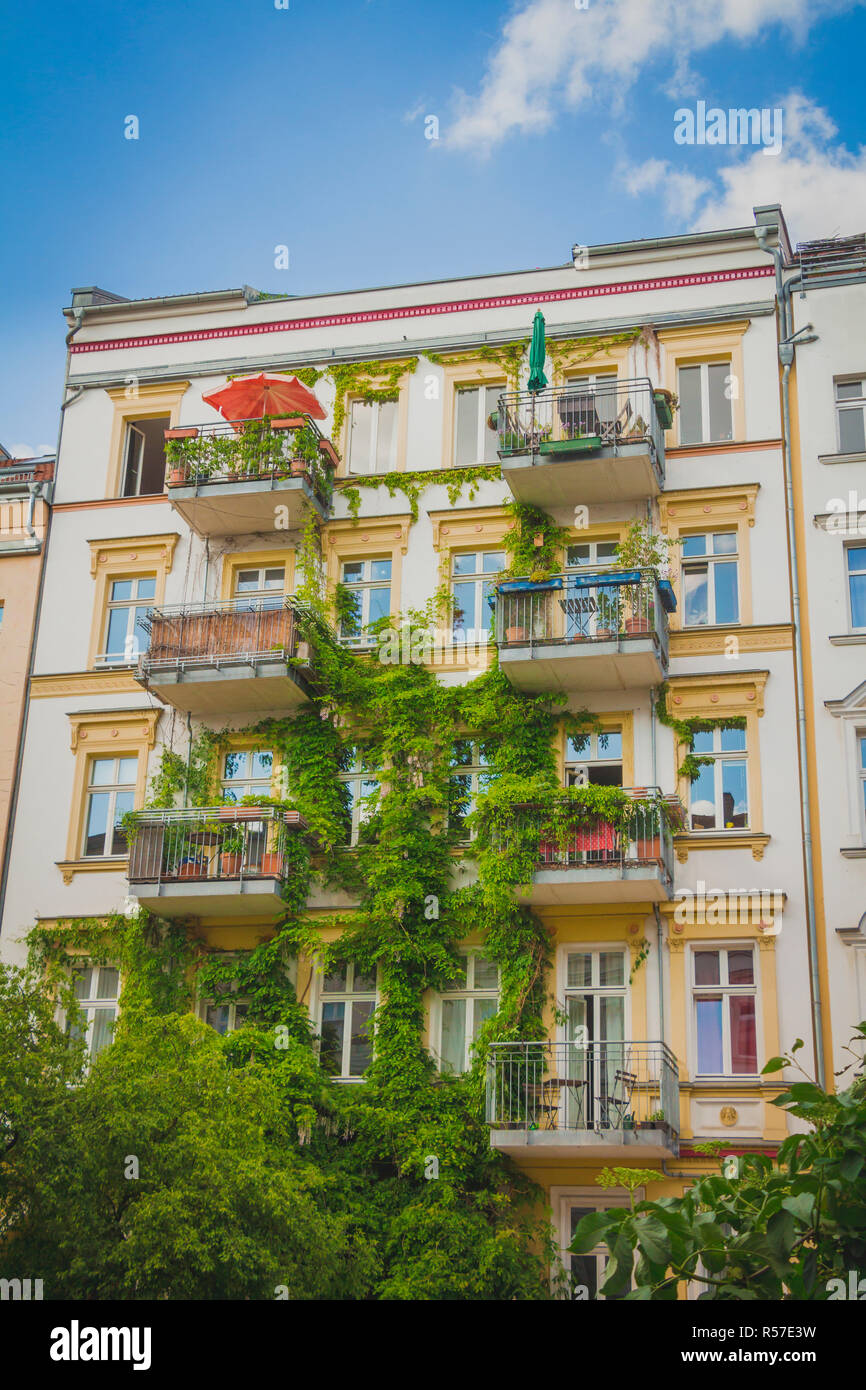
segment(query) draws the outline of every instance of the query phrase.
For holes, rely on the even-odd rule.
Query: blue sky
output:
[[[0,350],[0,440],[9,447],[54,447],[64,366],[64,307],[72,286],[94,284],[133,298],[239,285],[296,293],[563,263],[575,241],[590,243],[750,221],[753,203],[782,201],[795,239],[866,230],[866,140],[861,97],[866,18],[863,0],[591,0],[580,10],[573,0],[435,0],[290,0],[286,10],[267,0],[187,0],[187,4],[93,0],[84,8],[52,0],[26,7],[4,1],[4,110],[0,131],[3,207],[0,247],[4,308]],[[675,145],[673,111],[700,101],[719,106],[780,107],[785,112],[783,153],[766,157],[760,149]],[[274,269],[274,247],[289,246],[290,269]],[[439,141],[425,140],[425,116],[439,118]],[[124,120],[138,116],[139,140],[124,139]]]

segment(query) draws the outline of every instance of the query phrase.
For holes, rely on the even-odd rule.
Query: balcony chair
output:
[[[609,1093],[602,1089],[599,1095],[600,1129],[623,1129],[631,1107],[633,1093],[638,1081],[637,1075],[628,1071],[618,1069],[614,1074],[613,1085]]]

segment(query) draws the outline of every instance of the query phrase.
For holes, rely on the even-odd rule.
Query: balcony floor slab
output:
[[[662,1129],[632,1130],[592,1130],[540,1129],[536,1130],[492,1128],[490,1132],[491,1147],[505,1153],[522,1166],[547,1160],[569,1159],[586,1163],[617,1161],[637,1163],[647,1159],[665,1159],[678,1152],[677,1140]]]
[[[159,667],[149,670],[146,676],[137,675],[135,679],[164,703],[195,716],[212,717],[234,713],[288,710],[296,709],[311,697],[302,676],[282,660],[265,658],[244,664],[172,666]]]
[[[616,865],[595,865],[590,868],[567,868],[539,869],[534,875],[527,895],[516,889],[519,900],[533,906],[549,906],[581,904],[662,902],[671,900],[673,889],[667,882],[665,872],[661,866],[649,863],[623,867]]]
[[[147,910],[166,918],[193,916],[224,916],[233,918],[275,915],[286,908],[280,893],[280,880],[274,877],[253,878],[211,881],[189,879],[173,882],[129,881],[129,891]]]
[[[306,479],[298,477],[249,479],[245,481],[202,483],[198,485],[173,485],[168,488],[169,500],[176,511],[200,537],[273,532],[277,506],[286,508],[286,516],[281,518],[281,529],[292,530],[303,527],[312,508],[323,520],[328,514],[324,503]]]
[[[546,508],[587,503],[632,501],[657,496],[662,487],[647,444],[638,443],[633,445],[621,445],[618,449],[604,447],[591,453],[577,453],[570,457],[553,458],[543,453],[525,453],[501,458],[502,474],[516,500],[527,504]]]
[[[667,669],[659,643],[652,634],[634,634],[612,639],[538,643],[500,647],[499,657],[501,669],[516,689],[533,693],[548,690],[607,690],[649,688],[665,680]]]

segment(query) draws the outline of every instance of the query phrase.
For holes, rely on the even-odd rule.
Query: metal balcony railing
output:
[[[128,878],[131,883],[166,883],[234,881],[256,878],[284,878],[289,866],[287,848],[289,835],[306,832],[306,824],[296,811],[285,812],[272,807],[241,807],[225,806],[199,809],[143,811],[134,816],[135,828],[130,840]]]
[[[672,1142],[679,1131],[679,1081],[676,1057],[662,1041],[577,1040],[572,1042],[512,1042],[492,1044],[488,1056],[486,1082],[486,1119],[493,1128],[560,1131],[588,1131],[607,1136],[612,1131],[664,1130]]]
[[[596,569],[568,573],[537,584],[521,578],[500,583],[489,600],[495,615],[495,641],[501,647],[559,643],[597,642],[653,636],[667,662],[669,639],[667,612],[675,610],[676,600],[669,582],[659,579],[654,569]]]
[[[210,424],[167,431],[166,452],[168,487],[199,487],[205,484],[257,481],[267,484],[299,472],[301,460],[315,489],[325,501],[332,495],[332,476],[337,464],[337,456],[330,441],[326,439],[310,416],[295,416],[283,420],[266,418]],[[294,469],[293,460],[300,460]]]
[[[677,824],[682,818],[682,808],[677,797],[664,797],[658,788],[629,788],[622,791],[632,800],[622,824],[613,824],[603,816],[588,812],[577,788],[548,806],[529,804],[515,806],[511,825],[503,835],[504,841],[514,837],[522,845],[532,845],[538,870],[574,871],[586,874],[613,869],[623,874],[630,868],[657,866],[667,887],[673,888],[674,860],[672,821]]]
[[[519,391],[505,392],[499,398],[497,423],[500,457],[538,452],[552,454],[609,449],[618,450],[628,445],[646,444],[659,471],[664,457],[664,434],[656,409],[653,386],[647,377],[597,385],[575,381],[539,392]]]
[[[199,666],[225,666],[254,665],[266,659],[288,660],[298,655],[299,614],[292,600],[277,596],[271,598],[241,598],[231,601],[162,606],[149,610],[145,623],[150,635],[149,649],[140,659],[139,672],[145,679],[161,671]]]

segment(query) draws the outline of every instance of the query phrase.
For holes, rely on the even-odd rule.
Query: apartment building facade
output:
[[[319,697],[298,633],[302,553],[311,524],[321,537],[324,577],[345,596],[336,637],[364,662],[378,657],[365,629],[382,616],[421,609],[445,584],[455,610],[434,657],[443,683],[465,684],[496,659],[515,690],[563,695],[566,711],[590,710],[591,731],[557,735],[562,787],[622,788],[636,805],[627,831],[597,818],[556,839],[539,827],[535,870],[523,900],[544,924],[551,944],[547,1042],[525,1038],[490,1049],[486,1103],[491,1142],[542,1186],[562,1249],[580,1213],[613,1200],[593,1180],[610,1163],[659,1169],[654,1195],[676,1193],[708,1164],[694,1145],[715,1138],[734,1151],[775,1149],[787,1120],[772,1103],[786,1075],[760,1076],[764,1062],[804,1036],[806,1065],[812,1066],[809,926],[796,772],[797,718],[774,269],[752,227],[591,248],[555,269],[288,299],[263,298],[248,289],[131,303],[92,289],[72,295],[68,376],[53,521],[0,940],[5,959],[22,960],[30,926],[141,908],[182,922],[213,952],[247,951],[279,921],[286,834],[304,833],[304,811],[230,809],[292,792],[284,770],[250,725]],[[377,978],[348,962],[338,979],[299,958],[294,984],[328,1050],[335,1083],[359,1081],[370,1055],[364,1032],[377,1007]],[[498,1007],[499,971],[472,938],[460,987],[424,997],[429,1051],[446,1070],[469,1065],[474,1034]],[[202,728],[220,734],[218,809],[149,810],[130,849],[119,821],[144,806],[164,748],[183,757]],[[232,425],[205,398],[258,373],[310,380],[319,406],[249,430]],[[542,509],[565,534],[552,575],[505,574],[511,502]],[[82,997],[94,1050],[109,1036],[120,986],[116,971],[92,970]],[[617,563],[633,522],[672,540],[668,564]],[[314,882],[307,908],[324,940],[336,938],[347,895]],[[454,751],[455,778],[469,803],[486,787],[484,755],[471,740]],[[343,768],[355,834],[376,775],[360,758]],[[530,336],[537,309],[546,319],[545,383],[530,390]],[[780,209],[756,210],[763,243],[792,262]],[[221,1030],[241,1025],[245,1004],[238,998],[203,1012]],[[863,700],[846,666],[826,698]],[[847,711],[828,712],[825,733],[860,729]],[[405,488],[375,483],[410,473],[418,484],[417,515]],[[267,469],[239,466],[239,450],[264,447]],[[305,466],[290,466],[285,437],[304,441]],[[574,1271],[597,1282],[600,1253]],[[856,667],[856,644],[834,653]],[[859,811],[864,784],[852,770]]]

